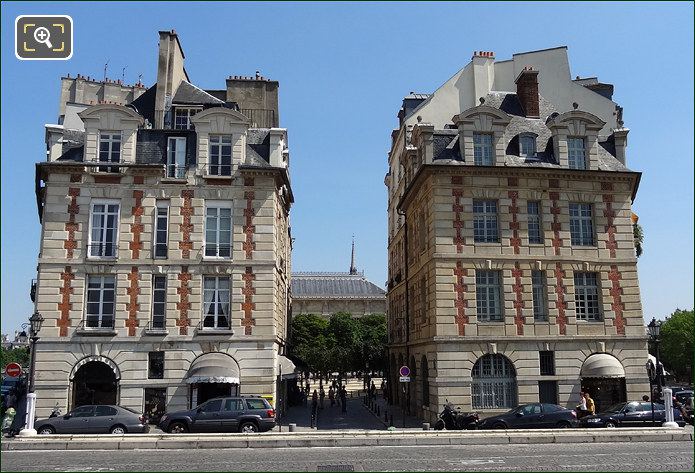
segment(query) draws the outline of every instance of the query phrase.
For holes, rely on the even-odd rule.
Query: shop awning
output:
[[[625,372],[620,362],[614,357],[608,354],[601,353],[599,354],[594,354],[588,357],[583,364],[580,372],[582,378],[625,378]]]
[[[292,379],[296,378],[295,368],[295,364],[291,360],[285,356],[280,355],[278,363],[279,368],[279,372],[281,375],[281,379]]]
[[[189,384],[202,383],[223,383],[240,384],[240,371],[237,363],[232,357],[223,353],[207,353],[195,359],[191,365],[186,382]]]

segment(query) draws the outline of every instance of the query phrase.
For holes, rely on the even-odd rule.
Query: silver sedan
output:
[[[144,416],[130,409],[119,406],[107,405],[85,405],[76,408],[67,414],[46,419],[36,420],[35,426],[38,433],[42,435],[59,434],[90,434],[109,433],[114,434],[137,433],[145,433],[149,431],[149,427]]]

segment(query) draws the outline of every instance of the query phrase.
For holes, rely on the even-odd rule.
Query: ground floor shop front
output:
[[[36,366],[37,418],[46,417],[56,405],[64,412],[86,404],[115,404],[148,414],[152,419],[156,419],[166,412],[188,409],[215,397],[235,395],[255,395],[264,397],[273,405],[282,400],[284,385],[293,374],[294,364],[281,354],[282,347],[273,341],[228,342],[207,339],[203,341],[152,341],[145,339],[137,341],[107,341],[95,338],[81,339],[73,343],[42,341],[38,344]]]
[[[435,421],[445,402],[452,402],[465,411],[478,411],[484,416],[506,411],[520,404],[536,402],[551,403],[573,408],[580,402],[579,392],[586,389],[595,401],[598,410],[626,400],[637,400],[650,391],[645,365],[648,358],[645,338],[606,339],[602,340],[575,337],[571,340],[526,340],[522,341],[448,340],[405,346],[391,346],[389,352],[389,393],[392,403],[398,405],[408,413],[429,421]],[[411,372],[409,382],[400,382],[399,369],[407,365]]]

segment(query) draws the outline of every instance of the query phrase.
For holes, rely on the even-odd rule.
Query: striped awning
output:
[[[616,358],[606,353],[592,354],[586,359],[582,366],[580,374],[582,378],[625,378],[625,373],[624,368]]]
[[[217,353],[209,353],[202,355],[194,360],[189,370],[187,380],[187,384],[204,383],[221,383],[240,384],[240,371],[237,363],[232,357],[223,353],[215,352]]]

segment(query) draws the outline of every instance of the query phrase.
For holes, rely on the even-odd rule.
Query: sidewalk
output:
[[[385,428],[382,422],[378,419],[363,406],[361,398],[355,396],[351,398],[347,397],[347,413],[341,413],[341,408],[337,403],[332,407],[328,398],[324,399],[324,408],[318,410],[318,417],[317,428],[310,428],[311,414],[310,400],[306,406],[294,406],[289,408],[285,416],[279,420],[281,425],[274,428],[272,432],[279,432],[281,427],[283,432],[289,432],[289,423],[297,424],[296,431],[300,432],[334,430],[381,430]]]
[[[410,430],[413,429],[422,430],[422,425],[423,421],[419,419],[415,416],[404,413],[402,408],[395,404],[390,406],[381,395],[377,395],[376,399],[372,405],[372,410],[370,411],[369,407],[362,404],[362,408],[376,417],[378,412],[378,420],[386,427],[392,426],[399,430],[406,429]],[[360,398],[362,403],[365,395]]]

